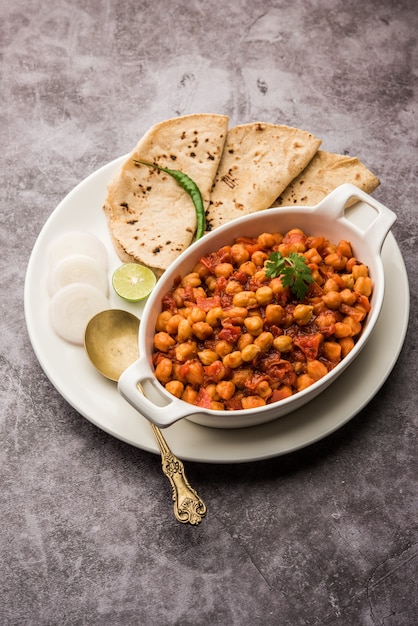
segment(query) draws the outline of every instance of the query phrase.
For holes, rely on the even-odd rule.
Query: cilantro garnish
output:
[[[292,292],[299,300],[303,300],[309,289],[309,284],[314,281],[311,270],[306,264],[306,260],[302,256],[295,252],[291,252],[288,257],[283,257],[280,252],[276,251],[271,253],[267,262],[265,272],[268,277],[272,278],[280,276],[284,287],[290,287]]]

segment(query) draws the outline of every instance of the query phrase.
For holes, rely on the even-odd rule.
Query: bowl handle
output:
[[[329,216],[333,216],[337,219],[344,219],[347,201],[354,199],[362,201],[372,207],[376,212],[375,218],[368,224],[364,227],[358,227],[362,232],[365,238],[370,237],[370,247],[379,254],[385,239],[391,227],[397,219],[396,214],[371,196],[354,185],[350,183],[344,183],[336,188],[322,201],[313,209],[320,215]]]
[[[157,426],[163,428],[167,427],[181,419],[196,412],[196,407],[179,400],[174,396],[167,397],[163,395],[153,374],[149,373],[149,366],[145,357],[141,357],[126,369],[119,378],[118,385],[118,390],[122,397],[146,418]],[[153,400],[148,396],[152,395]]]

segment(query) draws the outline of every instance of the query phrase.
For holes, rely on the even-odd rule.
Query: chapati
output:
[[[302,173],[293,180],[276,200],[272,206],[314,206],[339,185],[348,182],[353,184],[368,193],[372,193],[380,183],[379,179],[356,157],[341,155],[319,150]]]
[[[279,196],[294,178],[300,174],[311,160],[319,148],[322,141],[309,132],[283,125],[257,122],[233,127],[228,131],[222,156],[210,198],[210,203],[207,213],[207,229],[211,230],[240,216],[269,208],[274,200]]]
[[[190,177],[198,185],[206,211],[209,205],[210,192],[217,172],[227,134],[228,116],[209,114],[195,114],[166,120],[153,126],[140,140],[109,185],[104,207],[110,234],[119,257],[125,262],[135,261],[151,267],[158,274],[165,270],[185,248],[191,244],[196,230],[196,211],[191,197],[170,175],[155,168],[136,164],[137,160],[180,171]]]

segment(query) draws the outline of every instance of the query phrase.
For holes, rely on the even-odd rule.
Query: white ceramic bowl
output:
[[[123,373],[118,384],[121,395],[145,417],[163,429],[183,417],[205,426],[221,428],[236,428],[259,424],[276,419],[306,404],[331,384],[354,361],[369,339],[380,313],[383,301],[385,282],[381,253],[383,243],[396,218],[392,211],[353,185],[345,184],[340,186],[314,207],[283,207],[270,209],[247,215],[226,224],[209,233],[189,247],[170,267],[159,280],[145,306],[139,332],[139,348],[140,358]],[[190,272],[200,257],[216,250],[224,245],[231,244],[234,238],[241,236],[257,236],[263,232],[285,232],[292,228],[300,228],[309,235],[324,235],[334,244],[343,239],[351,242],[355,256],[369,267],[369,273],[373,281],[372,307],[364,325],[361,335],[351,352],[325,376],[307,388],[283,400],[254,409],[223,411],[200,408],[176,398],[164,389],[155,376],[152,363],[153,341],[156,319],[161,310],[161,298],[172,286],[175,278]],[[346,205],[353,198],[364,203],[368,223],[361,226],[350,220]],[[146,397],[138,389],[138,382],[143,387]]]

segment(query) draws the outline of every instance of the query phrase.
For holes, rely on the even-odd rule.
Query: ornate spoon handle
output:
[[[206,514],[207,510],[206,505],[196,492],[190,485],[186,477],[183,463],[171,451],[161,431],[157,426],[150,422],[150,424],[158,444],[161,454],[162,468],[172,487],[172,498],[174,502],[174,513],[177,520],[183,523],[198,524]],[[138,383],[137,388],[143,395],[144,393],[142,386]]]
[[[167,476],[172,488],[172,498],[174,502],[174,513],[178,521],[195,525],[199,523],[206,514],[206,505],[196,492],[190,485],[186,477],[183,464],[171,451],[161,431],[158,427],[150,423],[160,449],[163,473]]]

